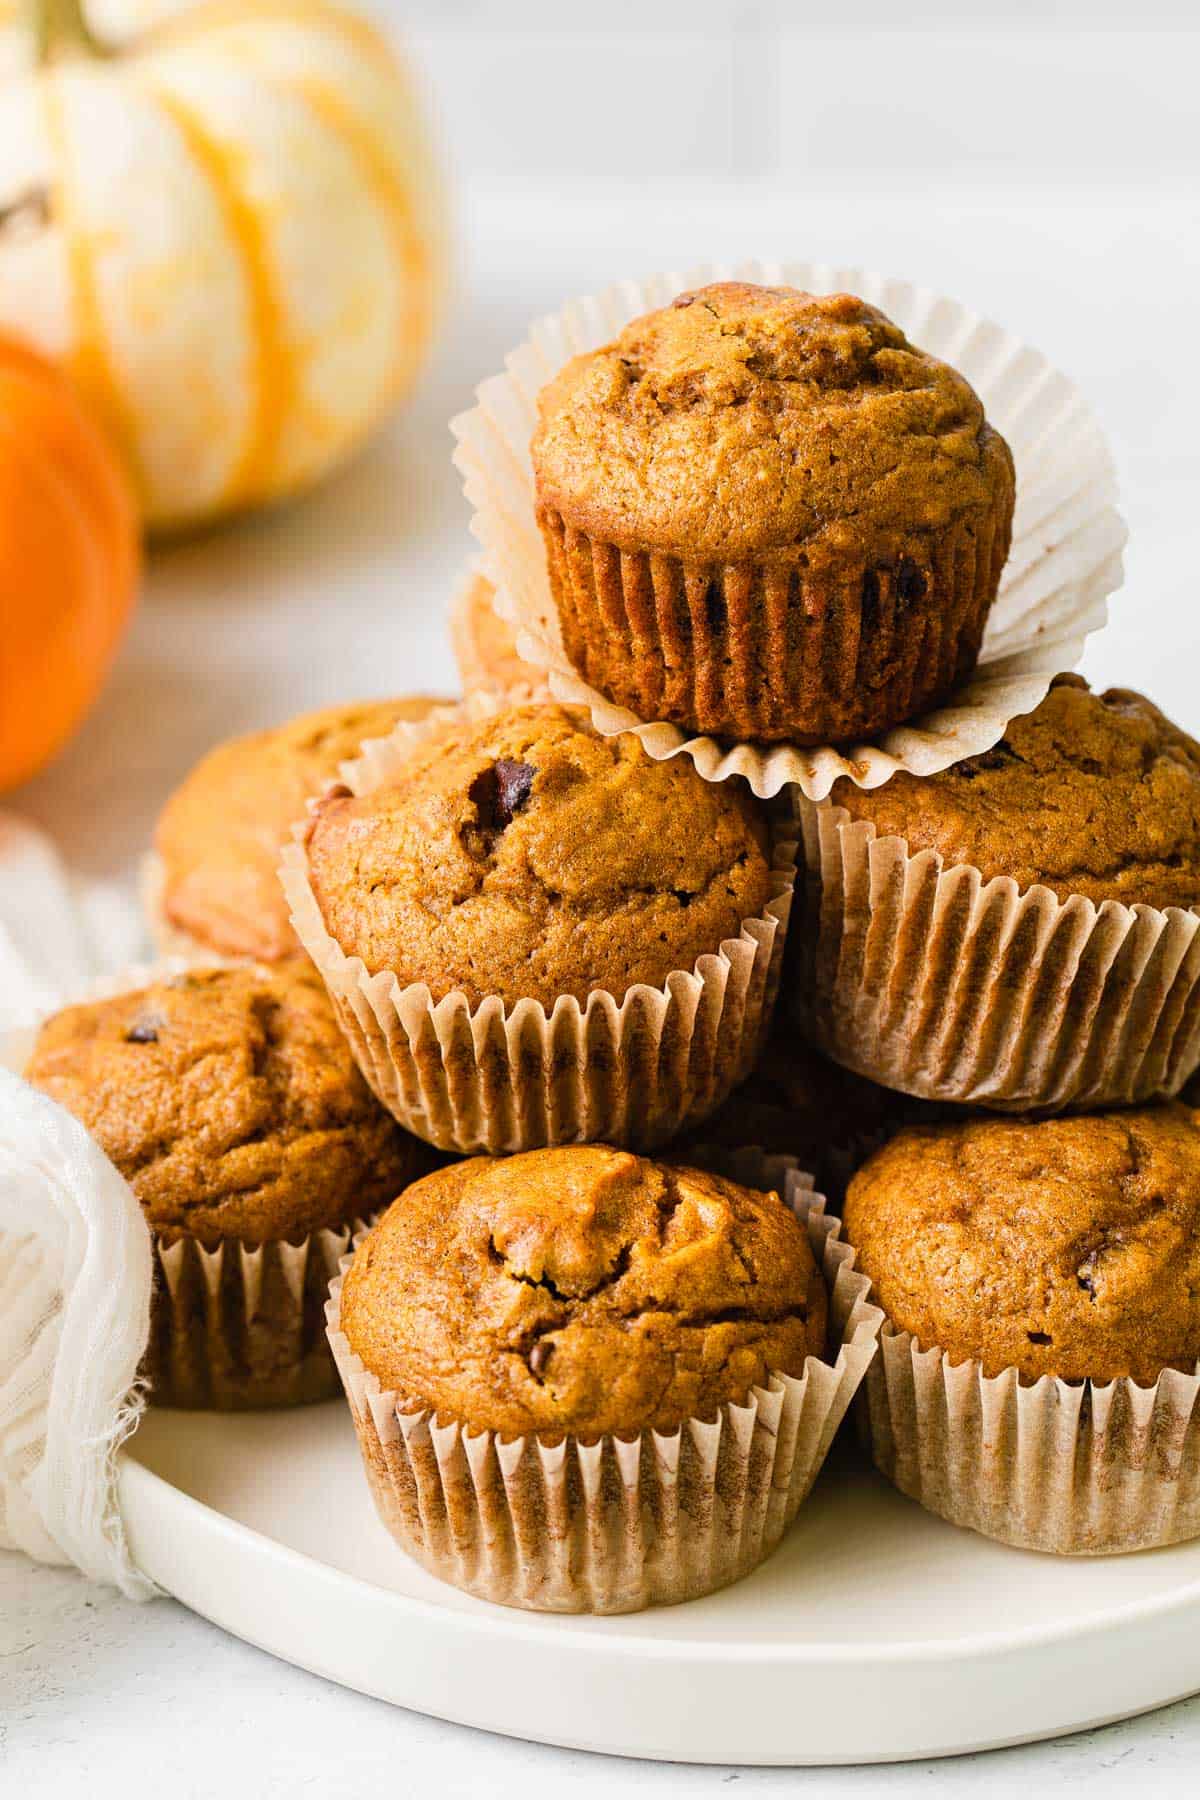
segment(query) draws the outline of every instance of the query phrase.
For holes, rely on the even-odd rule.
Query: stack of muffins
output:
[[[853,1398],[875,1462],[897,1486],[948,1518],[1005,1541],[1066,1553],[1131,1549],[1200,1533],[1200,1117],[1179,1096],[1200,1063],[1200,748],[1139,695],[1097,694],[1068,674],[991,749],[936,775],[765,805],[738,776],[717,784],[549,699],[476,578],[455,604],[452,630],[467,698],[344,707],[215,750],[165,808],[146,892],[161,941],[190,962],[137,992],[72,1008],[45,1025],[29,1076],[80,1116],[135,1187],[155,1236],[160,1269],[148,1366],[156,1398],[179,1404],[286,1404],[345,1387],[378,1511],[400,1544],[437,1574],[486,1597],[529,1607],[614,1611],[697,1596],[748,1572],[780,1541]],[[565,367],[543,392],[532,454],[551,591],[572,665],[612,703],[733,743],[833,743],[889,730],[948,696],[973,670],[1010,543],[1013,460],[968,383],[863,301],[725,283],[683,296]]]

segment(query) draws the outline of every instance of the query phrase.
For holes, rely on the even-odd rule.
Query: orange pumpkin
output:
[[[130,484],[116,453],[84,409],[64,373],[20,343],[0,337],[0,792],[33,775],[61,749],[92,706],[107,674],[136,597],[140,564],[137,513]]]

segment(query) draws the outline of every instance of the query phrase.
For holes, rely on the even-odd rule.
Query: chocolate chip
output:
[[[529,1366],[532,1374],[537,1377],[541,1376],[552,1349],[551,1345],[544,1340],[538,1340],[531,1349],[529,1357]]]
[[[159,1014],[146,1014],[135,1020],[125,1033],[125,1041],[137,1044],[149,1044],[158,1042],[159,1032],[164,1022]]]
[[[1077,1282],[1080,1288],[1086,1291],[1094,1297],[1096,1292],[1094,1277],[1098,1260],[1097,1251],[1091,1251],[1077,1269]]]
[[[1032,1344],[1045,1346],[1051,1344],[1053,1340],[1049,1334],[1037,1331],[1029,1331],[1027,1334],[1028,1339]]]
[[[499,758],[496,763],[480,771],[471,784],[467,795],[475,806],[478,825],[482,830],[492,832],[503,831],[529,800],[536,772],[533,766],[515,759]]]
[[[689,293],[678,296],[672,303],[675,309],[683,309],[689,307],[694,304],[696,296]]]
[[[993,748],[953,766],[952,773],[957,777],[964,780],[971,780],[981,773],[1000,769],[1011,765],[1019,760],[1003,738]]]
[[[926,579],[920,568],[908,558],[902,557],[898,563],[896,577],[896,589],[899,600],[906,605],[916,604],[924,597],[926,590]]]

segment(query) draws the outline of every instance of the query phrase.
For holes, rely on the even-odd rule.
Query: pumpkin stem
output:
[[[26,0],[38,64],[44,65],[68,56],[99,58],[112,53],[93,35],[84,11],[84,0]]]

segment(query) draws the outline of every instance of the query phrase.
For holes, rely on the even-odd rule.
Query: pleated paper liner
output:
[[[753,1066],[777,995],[795,873],[796,843],[782,834],[774,842],[774,892],[762,916],[743,921],[740,932],[698,958],[693,969],[671,972],[660,989],[637,983],[620,1001],[605,991],[592,992],[583,1006],[571,995],[560,996],[551,1011],[526,998],[509,1009],[494,995],[473,1009],[464,994],[455,991],[435,1003],[426,984],[402,985],[390,972],[369,973],[359,958],[347,956],[326,929],[309,880],[303,826],[297,826],[297,842],[286,848],[280,873],[298,935],[322,975],[358,1063],[378,1098],[406,1128],[444,1151],[502,1153],[573,1142],[602,1141],[643,1150],[662,1144],[712,1111]],[[437,729],[441,719],[401,724],[390,737],[365,744],[360,758],[343,766],[342,775],[353,793],[366,793],[390,781],[423,736]],[[496,697],[477,695],[470,716],[483,716],[503,705]]]
[[[902,1492],[950,1522],[1012,1546],[1064,1555],[1105,1555],[1164,1546],[1200,1536],[1200,1363],[1192,1374],[1166,1369],[1152,1387],[1126,1380],[1071,1383],[1049,1375],[1023,1386],[1012,1368],[990,1379],[976,1360],[952,1365],[940,1349],[922,1350],[912,1336],[887,1324],[858,1403],[859,1423],[879,1470]]]
[[[1076,895],[1063,902],[1045,886],[1021,891],[1009,877],[986,881],[970,866],[944,867],[938,852],[912,854],[901,838],[878,838],[870,821],[851,821],[843,808],[799,802],[807,871],[796,955],[784,1001],[811,1040],[837,1062],[884,1085],[928,1100],[966,1102],[1003,1111],[1130,1104],[1178,1091],[1200,1062],[1200,910],[1101,903]]]
[[[210,1249],[190,1237],[168,1244],[154,1233],[155,1275],[150,1337],[144,1369],[155,1405],[226,1410],[287,1406],[326,1400],[338,1392],[339,1382],[325,1332],[324,1308],[330,1285],[355,1233],[366,1228],[361,1220],[350,1226],[313,1232],[298,1243],[270,1242],[255,1246],[227,1239]]]
[[[558,698],[587,705],[598,728],[607,733],[632,730],[657,759],[685,751],[710,781],[741,773],[762,797],[795,782],[813,799],[823,798],[840,776],[872,788],[901,768],[926,776],[995,744],[1012,718],[1038,705],[1053,675],[1075,664],[1087,635],[1105,622],[1107,596],[1119,586],[1125,528],[1117,509],[1113,463],[1097,422],[1074,385],[1031,348],[950,298],[859,269],[812,263],[753,263],[734,266],[708,265],[615,286],[599,296],[578,300],[533,325],[529,338],[507,358],[505,371],[480,385],[475,406],[452,423],[458,442],[455,456],[474,515],[472,528],[483,549],[481,567],[497,589],[496,609],[517,626],[520,656],[546,670]],[[789,744],[734,743],[688,732],[645,711],[612,701],[582,678],[567,655],[547,573],[547,552],[535,518],[530,446],[539,389],[573,356],[611,341],[629,320],[711,280],[730,278],[789,285],[819,293],[848,290],[879,306],[921,347],[959,368],[980,394],[991,422],[1009,442],[1017,467],[1017,498],[1011,550],[973,675],[948,701],[868,741],[800,749]]]
[[[274,1241],[252,1246],[230,1238],[208,1248],[196,1240],[150,1232],[155,1260],[150,1335],[143,1369],[154,1405],[231,1410],[292,1405],[327,1399],[338,1393],[339,1383],[325,1334],[324,1307],[329,1285],[356,1231],[366,1229],[362,1220],[314,1232],[293,1243]],[[77,998],[82,1002],[112,998],[185,973],[201,960],[193,955],[131,966],[97,979]],[[222,959],[207,957],[210,967]]]
[[[382,1522],[403,1549],[433,1574],[484,1599],[537,1611],[617,1613],[698,1597],[749,1574],[776,1547],[809,1491],[875,1351],[882,1314],[867,1299],[868,1284],[805,1175],[749,1156],[728,1171],[734,1178],[779,1188],[801,1218],[830,1292],[831,1362],[809,1355],[800,1378],[775,1373],[741,1405],[726,1404],[712,1420],[691,1419],[671,1433],[645,1432],[629,1441],[609,1435],[589,1444],[569,1435],[551,1446],[532,1435],[507,1440],[438,1417],[381,1386],[364,1368],[340,1329],[341,1278],[333,1284],[327,1309],[330,1341],[353,1415],[368,1481]]]

